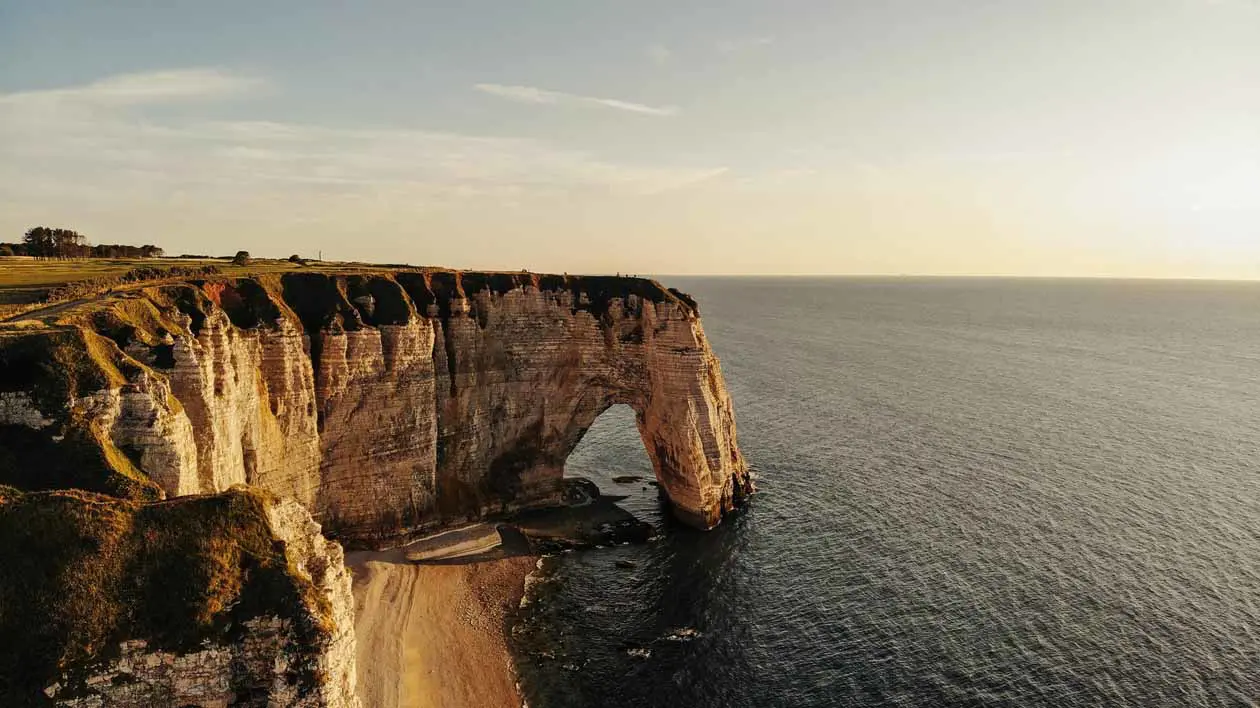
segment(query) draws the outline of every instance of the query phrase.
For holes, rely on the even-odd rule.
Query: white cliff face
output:
[[[197,465],[194,477],[180,480],[180,488],[212,493],[242,482],[263,487],[313,506],[318,484],[319,452],[310,361],[305,352],[301,328],[285,319],[276,322],[274,328],[238,329],[222,309],[212,309],[198,332],[174,337],[174,369],[167,371],[174,397],[180,401],[194,433]]]
[[[603,314],[577,309],[571,293],[524,287],[498,295],[482,290],[467,303],[472,317],[452,317],[443,324],[444,334],[434,358],[438,377],[437,400],[441,456],[437,473],[438,482],[453,480],[503,504],[547,489],[546,481],[561,478],[565,459],[600,413],[616,403],[627,403],[636,411],[640,432],[658,477],[680,517],[696,526],[712,527],[747,489],[747,470],[737,448],[732,408],[718,365],[692,309],[677,301],[651,302],[633,294],[622,300],[613,300]]]
[[[86,680],[86,695],[72,695],[58,682],[45,690],[53,705],[68,708],[148,708],[152,706],[196,706],[200,708],[215,708],[231,706],[283,706],[295,708],[329,708],[360,705],[354,697],[336,702],[318,692],[303,695],[284,675],[292,668],[286,645],[293,641],[290,624],[277,617],[262,617],[245,622],[243,636],[233,644],[208,646],[198,651],[178,653],[150,649],[145,640],[132,640],[121,643],[119,657],[101,667]],[[254,693],[255,699],[237,700],[246,691]]]
[[[435,506],[436,421],[433,406],[435,382],[433,364],[434,329],[430,321],[416,318],[402,325],[386,325],[349,332],[319,335],[322,340],[317,409],[322,420],[320,486],[316,508],[327,522],[386,536],[398,529],[419,524]]]
[[[186,314],[170,313],[184,331],[165,334],[166,357],[140,343],[127,350],[157,372],[121,391],[122,402],[94,416],[108,419],[120,448],[139,452],[141,468],[171,496],[215,492],[243,482],[300,502],[337,535],[376,544],[424,528],[538,503],[554,494],[568,455],[599,414],[614,404],[627,403],[636,411],[640,433],[660,481],[681,520],[711,528],[751,487],[737,444],[732,404],[694,307],[647,281],[602,279],[598,288],[625,287],[625,292],[586,291],[582,282],[563,286],[520,275],[499,288],[462,286],[459,273],[376,275],[370,282],[379,296],[347,299],[345,281],[307,273],[299,285],[319,288],[317,302],[302,301],[298,286],[285,283],[285,296],[271,295],[272,319],[240,327],[220,302],[241,302],[231,283],[204,286],[198,327]]]
[[[344,564],[343,550],[339,543],[324,538],[318,525],[303,506],[294,500],[284,499],[267,509],[273,532],[286,543],[286,551],[295,572],[311,581],[319,594],[327,600],[331,611],[328,619],[331,623],[327,644],[318,656],[316,672],[322,679],[313,694],[302,701],[288,702],[272,698],[270,705],[300,705],[356,708],[360,705],[356,691],[356,644],[354,632],[354,604],[351,573]]]
[[[196,493],[201,490],[189,481],[195,479],[196,457],[191,424],[172,397],[166,380],[142,371],[135,379],[119,389],[106,389],[75,399],[72,408],[73,414],[81,417],[97,431],[98,439],[107,441],[123,454],[133,458],[132,462],[148,473],[167,495],[176,496]]]
[[[0,425],[15,425],[38,430],[53,425],[55,421],[45,416],[40,410],[29,393],[22,391],[0,392]]]

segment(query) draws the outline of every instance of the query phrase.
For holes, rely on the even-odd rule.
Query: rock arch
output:
[[[677,517],[694,527],[711,528],[753,488],[737,445],[733,407],[693,299],[645,279],[447,271],[366,269],[351,275],[305,271],[276,276],[167,283],[92,303],[72,322],[18,337],[27,342],[61,332],[82,335],[69,344],[96,354],[82,358],[101,372],[55,371],[83,380],[46,382],[39,390],[78,392],[58,409],[38,410],[42,436],[63,435],[80,425],[83,439],[102,444],[101,464],[119,469],[85,470],[81,476],[123,474],[169,496],[219,492],[241,482],[302,503],[334,535],[371,544],[388,542],[422,529],[546,502],[559,486],[565,460],[597,416],[616,403],[633,408],[641,439]],[[31,345],[33,363],[45,350]]]
[[[446,320],[441,347],[455,346],[451,372],[438,371],[437,404],[440,437],[471,443],[474,448],[444,455],[435,472],[438,480],[456,478],[462,473],[484,470],[484,488],[503,501],[526,503],[548,493],[562,476],[565,460],[599,415],[615,404],[626,404],[634,410],[639,433],[657,477],[680,520],[697,527],[711,528],[751,490],[747,467],[738,449],[732,403],[694,307],[673,297],[655,302],[634,294],[612,301],[602,313],[574,310],[566,295],[525,287],[500,294],[479,293],[472,308],[482,313],[484,325],[470,320]],[[488,420],[491,435],[477,435]],[[440,362],[451,354],[447,350],[433,357]],[[449,386],[443,374],[455,377]]]
[[[733,409],[717,359],[706,340],[694,301],[647,280],[444,272],[397,275],[395,288],[371,287],[377,309],[390,297],[404,297],[407,310],[391,305],[392,321],[357,321],[343,327],[325,320],[308,336],[319,341],[315,375],[322,428],[321,494],[316,509],[328,526],[359,536],[448,522],[548,502],[558,490],[566,459],[593,421],[610,406],[625,403],[635,411],[639,432],[658,478],[680,521],[710,529],[752,489],[748,471],[737,444]]]

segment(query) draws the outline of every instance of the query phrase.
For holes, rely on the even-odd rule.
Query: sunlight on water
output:
[[[760,476],[761,493],[747,511],[708,535],[668,526],[657,543],[551,558],[547,581],[516,632],[522,675],[533,706],[1210,706],[1248,705],[1260,698],[1260,433],[1255,422],[1260,388],[1260,286],[1231,284],[1069,281],[932,280],[709,280],[670,282],[695,294],[735,399],[741,445]],[[652,475],[628,409],[607,412],[570,461],[569,473],[592,477],[641,516],[662,522],[654,487],[611,483],[613,475]]]

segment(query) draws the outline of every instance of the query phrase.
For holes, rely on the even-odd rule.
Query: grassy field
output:
[[[4,259],[0,261],[0,305],[17,305],[39,302],[51,289],[69,282],[93,278],[120,275],[143,261],[121,260],[45,261],[32,260]]]
[[[37,302],[51,289],[75,281],[119,276],[134,268],[216,265],[229,275],[232,271],[288,270],[301,267],[284,261],[258,261],[250,267],[239,267],[231,265],[230,261],[214,259],[104,259],[40,260],[0,259],[0,304],[15,304]]]
[[[249,266],[236,266],[226,259],[182,259],[178,258],[132,259],[25,260],[0,258],[0,316],[18,311],[44,300],[52,290],[73,282],[95,279],[116,277],[136,268],[169,268],[179,266],[217,266],[224,277],[241,276],[249,274],[293,272],[317,268],[321,271],[354,271],[371,270],[372,265],[320,262],[305,266],[284,260],[253,259]]]

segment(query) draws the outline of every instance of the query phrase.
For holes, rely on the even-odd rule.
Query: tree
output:
[[[56,256],[62,258],[80,257],[85,254],[86,249],[84,236],[73,230],[60,228],[53,230],[54,251]]]
[[[53,255],[53,251],[54,245],[52,235],[52,229],[43,226],[30,228],[24,235],[23,242],[30,254],[37,257],[49,257]]]
[[[25,233],[23,241],[32,255],[40,257],[59,257],[63,258],[84,256],[89,254],[90,250],[83,235],[71,229],[44,227],[40,226],[31,228]]]
[[[0,244],[0,257],[11,257],[17,254],[15,250],[10,244]]]
[[[248,251],[241,250],[237,252],[233,259],[232,264],[239,266],[245,266],[250,265],[251,257]]]
[[[71,229],[38,226],[30,229],[25,233],[22,242],[17,244],[7,244],[15,255],[23,255],[44,258],[70,258],[75,257],[104,258],[156,258],[164,255],[163,249],[155,245],[149,244],[142,246],[119,244],[107,244],[89,245],[85,236]]]

